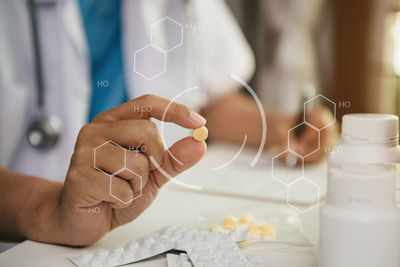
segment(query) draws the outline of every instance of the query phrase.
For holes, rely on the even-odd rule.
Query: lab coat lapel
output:
[[[167,0],[154,0],[150,1],[146,0],[137,0],[133,1],[129,0],[123,0],[122,17],[122,37],[124,60],[125,79],[127,87],[128,95],[131,98],[135,98],[141,95],[146,94],[151,92],[154,93],[166,83],[164,77],[160,77],[149,81],[136,74],[134,70],[134,53],[148,45],[151,44],[151,25],[165,15]]]
[[[72,49],[69,53],[77,53],[68,59],[71,65],[64,70],[64,80],[68,83],[71,88],[65,90],[65,101],[71,101],[71,104],[76,107],[75,112],[70,112],[69,116],[73,114],[76,117],[70,119],[75,119],[79,124],[85,123],[90,103],[89,97],[91,90],[89,54],[88,47],[81,14],[79,4],[76,0],[62,0],[61,3],[63,5],[61,15],[62,17],[66,40],[70,42]]]
[[[83,26],[82,18],[80,13],[79,4],[74,0],[66,0],[61,2],[64,4],[62,16],[66,33],[69,38],[68,38],[74,46],[79,54],[84,58],[88,58],[88,50],[87,43]]]

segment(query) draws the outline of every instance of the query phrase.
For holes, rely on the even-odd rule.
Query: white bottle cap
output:
[[[386,114],[369,114],[365,113],[363,114],[348,114],[343,116],[342,123],[342,134],[357,138],[371,138],[375,139],[386,138],[392,138],[398,136],[398,118],[396,115]]]

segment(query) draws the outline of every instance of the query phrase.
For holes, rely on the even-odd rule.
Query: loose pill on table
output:
[[[262,231],[260,230],[253,230],[250,232],[250,236],[252,237],[257,236],[261,236],[262,235]]]
[[[204,126],[202,126],[202,127],[194,129],[193,134],[194,139],[198,141],[203,141],[207,139],[208,135],[208,129]]]
[[[222,229],[230,231],[235,229],[235,225],[230,224],[226,224],[222,226]]]
[[[252,224],[248,226],[248,230],[257,230],[261,229],[261,226],[260,225]]]
[[[272,225],[263,225],[262,231],[262,235],[265,237],[275,237],[276,235],[276,230],[274,226]]]
[[[249,220],[244,216],[243,216],[239,218],[239,222],[243,224],[249,224]]]
[[[226,217],[223,221],[223,224],[226,225],[236,225],[236,218],[232,216],[230,216]]]

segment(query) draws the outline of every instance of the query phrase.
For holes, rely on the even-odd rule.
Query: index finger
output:
[[[207,122],[202,116],[183,105],[154,95],[145,95],[129,101],[112,109],[99,114],[93,120],[93,122],[108,121],[139,119],[148,119],[152,117],[167,122],[172,122],[186,128],[197,128],[202,126]]]

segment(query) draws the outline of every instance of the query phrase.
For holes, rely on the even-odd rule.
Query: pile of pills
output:
[[[215,225],[210,227],[210,231],[221,232],[228,232],[236,230],[241,231],[246,230],[250,232],[250,238],[242,241],[243,242],[259,240],[274,240],[276,236],[276,230],[274,226],[270,224],[257,222],[253,214],[248,214],[248,215],[237,218],[233,216],[229,216],[224,219],[222,225]]]
[[[233,264],[240,264],[236,266],[248,266],[246,258],[244,258],[236,243],[249,238],[249,231],[245,230],[235,230],[220,232],[193,229],[189,229],[184,227],[170,226],[134,241],[131,241],[120,247],[116,247],[108,250],[101,249],[90,252],[83,252],[77,255],[70,256],[69,258],[77,267],[95,267],[93,266],[110,267],[117,266],[135,262],[149,258],[166,252],[172,250],[186,251],[190,260],[185,262],[181,262],[185,257],[183,254],[179,255],[179,259],[171,255],[169,260],[173,263],[173,259],[178,260],[180,265],[171,265],[174,266],[192,266],[192,263],[195,267],[202,266],[230,266]]]

